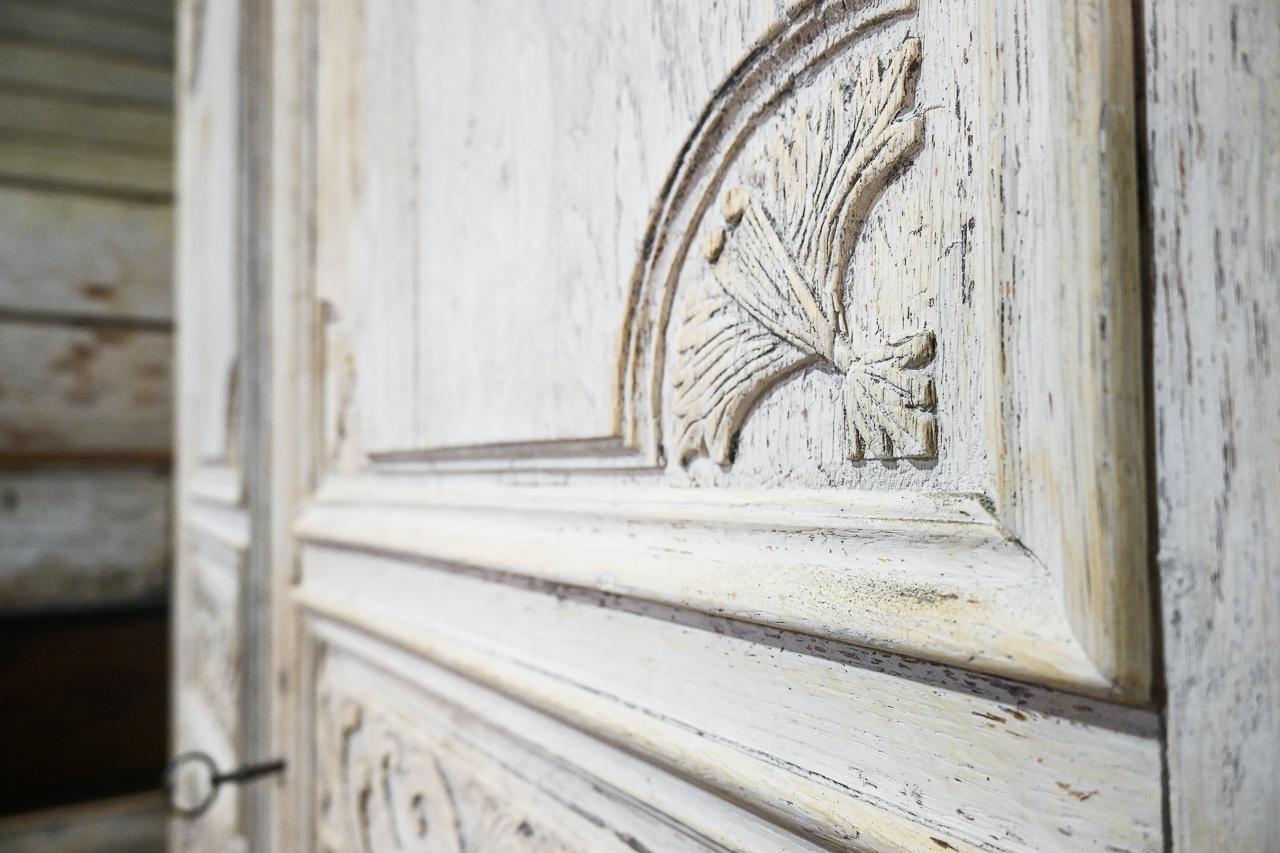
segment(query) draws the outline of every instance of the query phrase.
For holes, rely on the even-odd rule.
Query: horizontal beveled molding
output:
[[[250,524],[247,515],[237,507],[204,500],[189,494],[183,505],[181,534],[197,540],[215,544],[223,549],[243,554],[250,546]]]
[[[770,626],[1092,695],[1134,701],[1100,673],[1072,633],[1054,580],[1029,552],[1001,531],[977,497],[899,493],[740,492],[632,487],[622,492],[606,487],[422,486],[380,478],[331,479],[304,511],[294,529],[303,542],[453,565],[611,593]]]
[[[826,844],[872,849],[928,849],[928,838],[942,838],[957,849],[1047,849],[1067,834],[1082,848],[1110,843],[1134,850],[1156,850],[1159,843],[1158,722],[1156,714],[890,656],[839,648],[839,644],[710,617],[679,620],[656,605],[636,612],[603,605],[587,596],[492,584],[485,579],[382,557],[308,546],[302,553],[303,579],[293,596],[328,642],[355,650],[377,668],[411,669],[408,679],[424,684],[428,664],[457,673],[450,699],[491,689],[613,744]],[[473,713],[496,714],[493,701],[470,704]],[[1013,798],[1025,805],[1013,815],[1006,810]],[[400,647],[401,656],[371,638]]]

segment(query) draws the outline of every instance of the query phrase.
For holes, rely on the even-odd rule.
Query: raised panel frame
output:
[[[315,661],[325,648],[341,648],[526,737],[568,731],[568,762],[620,785],[626,757],[639,756],[640,778],[654,779],[650,764],[693,786],[674,798],[645,788],[641,797],[673,820],[702,829],[737,826],[760,815],[823,846],[855,844],[873,849],[1043,849],[1064,843],[1156,850],[1161,845],[1158,717],[1151,711],[1112,703],[1147,703],[1146,627],[1145,558],[1142,487],[1131,468],[1091,479],[1124,505],[1115,521],[1136,535],[1126,543],[1089,540],[1112,557],[1065,573],[1019,541],[988,501],[969,495],[672,489],[660,486],[657,447],[619,435],[599,442],[478,447],[374,460],[353,473],[328,451],[324,426],[332,405],[321,380],[330,318],[315,292],[315,22],[308,3],[283,2],[275,10],[272,413],[272,464],[275,658],[282,702],[274,719],[275,739],[301,772],[290,775],[280,828],[285,846],[311,832]],[[686,701],[677,684],[638,680],[634,689],[662,687],[661,696],[625,696],[604,676],[655,672],[659,656],[690,663],[716,702],[705,714],[742,702],[735,666],[755,659],[778,676],[768,687],[784,697],[789,683],[822,690],[828,701],[813,716],[762,717],[775,731],[725,740],[714,715],[699,723],[660,705]],[[1083,51],[1105,89],[1128,103],[1128,11],[1072,1],[1051,22],[1082,27],[1085,44],[1101,50],[1096,28],[1112,27],[1106,54]],[[1138,321],[1136,283],[1122,258],[1094,255],[1085,317],[1103,311],[1123,329]],[[1128,388],[1141,377],[1136,337],[1111,338],[1075,378]],[[1106,195],[1128,178],[1130,147],[1120,158],[1087,157],[1078,190]],[[834,744],[849,747],[847,770],[886,760],[853,785],[815,770]],[[609,637],[635,653],[618,663],[563,654],[587,636]],[[977,757],[996,760],[1018,793],[963,783]],[[1112,583],[1115,571],[1126,583],[1108,601],[1072,597],[1071,584]],[[918,557],[886,571],[875,543],[907,545]],[[1138,402],[1127,398],[1089,429],[1104,435],[1112,417],[1142,418]],[[735,819],[710,821],[689,803],[694,792]],[[1142,642],[1109,646],[1106,626],[1129,625]],[[800,761],[777,744],[813,736],[815,750]],[[1114,226],[1087,217],[1078,225],[1101,245]],[[1136,669],[1128,682],[1106,667],[1115,649]],[[997,818],[998,836],[964,810],[978,802]],[[758,836],[716,838],[728,849],[758,849]],[[810,730],[847,714],[854,721],[844,734]],[[1046,347],[1066,347],[1072,334],[1047,329]],[[801,3],[791,10],[796,19],[837,5]],[[913,779],[936,776],[927,808]],[[1093,628],[1103,630],[1101,654],[1079,638]],[[1021,3],[1004,23],[1043,14]],[[959,797],[959,808],[938,808],[934,795]],[[1129,433],[1112,453],[1141,451]],[[751,569],[743,585],[724,567]],[[900,781],[902,790],[876,789],[885,778]],[[1098,344],[1087,323],[1076,331]],[[1130,562],[1119,551],[1144,550]]]
[[[997,343],[988,417],[996,437],[995,494],[665,489],[661,469],[672,462],[662,439],[666,336],[680,270],[742,138],[814,62],[825,61],[841,45],[917,9],[916,0],[881,0],[844,13],[824,1],[794,6],[713,96],[671,174],[637,263],[633,303],[624,322],[615,435],[598,439],[358,456],[353,466],[319,436],[308,457],[313,494],[294,531],[304,542],[383,550],[619,593],[1129,702],[1147,701],[1151,676],[1139,282],[1134,240],[1136,224],[1131,12],[1082,0],[1051,9],[981,2],[993,54],[1016,34],[1039,49],[998,67],[1028,86],[1068,67],[1072,84],[1063,98],[1022,104],[1025,114],[982,130],[1007,157],[1039,157],[1016,202],[1037,201],[1036,217],[1057,217],[1063,228],[1034,227],[1019,204],[999,212],[991,274],[1007,292],[992,304],[988,332]],[[303,274],[311,352],[300,359],[327,369],[347,357],[309,285],[315,266]],[[300,142],[314,150],[316,80],[303,68]],[[333,388],[322,381],[305,422],[332,425],[337,415]],[[838,559],[796,560],[814,535],[837,545]],[[730,532],[759,544],[728,569]],[[314,228],[315,185],[304,195],[303,228]],[[673,536],[693,551],[687,560],[669,554]],[[314,15],[304,11],[301,31],[316,39]],[[302,52],[323,63],[324,52],[313,41]],[[627,483],[625,501],[601,477]],[[894,553],[876,554],[876,543],[893,543]],[[1036,271],[1020,278],[1019,263]]]

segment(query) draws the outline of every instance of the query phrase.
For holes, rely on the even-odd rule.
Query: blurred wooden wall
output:
[[[117,793],[153,782],[165,749],[167,572],[169,568],[172,309],[173,8],[171,0],[0,0],[0,684],[7,698],[0,706],[0,814]]]

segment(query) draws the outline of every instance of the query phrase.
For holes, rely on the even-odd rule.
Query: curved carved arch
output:
[[[934,394],[931,380],[915,372],[933,360],[933,336],[928,332],[856,354],[838,332],[843,325],[842,278],[833,287],[829,270],[842,267],[871,202],[919,147],[923,117],[902,114],[913,101],[919,43],[908,39],[892,56],[873,59],[866,85],[895,85],[898,97],[879,105],[891,124],[874,128],[881,134],[848,139],[864,155],[855,168],[877,173],[850,194],[857,175],[844,183],[845,204],[829,211],[834,226],[818,237],[826,268],[806,277],[803,288],[792,282],[791,293],[800,303],[821,303],[800,325],[811,326],[809,338],[778,316],[787,305],[756,306],[749,286],[734,282],[727,256],[743,257],[733,243],[739,232],[757,237],[740,240],[750,254],[751,243],[770,237],[758,224],[777,219],[766,203],[753,202],[738,188],[724,188],[726,176],[765,122],[807,77],[858,40],[916,10],[916,0],[869,0],[851,9],[843,2],[813,2],[793,11],[790,19],[763,39],[717,90],[686,141],[654,208],[633,277],[632,299],[624,328],[620,386],[623,439],[659,465],[667,457],[681,463],[703,451],[722,464],[730,461],[734,436],[753,403],[764,391],[806,366],[823,362],[845,374],[844,393],[852,458],[925,458],[937,454],[932,412]],[[681,276],[705,217],[716,209],[718,200],[726,218],[718,244],[706,247],[705,256],[723,285],[714,298],[725,304],[704,309],[711,314],[727,306],[756,320],[755,329],[737,328],[739,339],[757,343],[756,363],[769,367],[724,400],[689,391],[697,371],[686,372],[680,406],[704,411],[692,425],[683,411],[677,436],[663,436],[663,388],[668,382],[668,335]],[[817,269],[814,256],[787,258],[808,252],[797,244],[795,253],[773,252],[773,278],[786,278],[788,263],[801,262],[800,273]],[[890,136],[891,157],[874,158]],[[704,341],[733,332],[704,329]],[[703,367],[716,356],[703,350]]]

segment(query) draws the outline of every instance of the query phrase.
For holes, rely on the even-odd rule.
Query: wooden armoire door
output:
[[[185,532],[205,510],[193,509],[233,392],[255,400],[242,420],[257,457],[240,478],[263,478],[250,523],[218,510],[218,530],[244,533],[240,586],[197,544],[183,580],[188,630],[255,638],[263,695],[239,706],[269,730],[240,759],[280,752],[289,761],[264,800],[271,818],[225,817],[264,845],[283,850],[1158,850],[1163,848],[1159,716],[1152,710],[1132,25],[1129,4],[1096,0],[747,0],[737,4],[523,0],[277,0],[262,28],[270,29],[270,79],[240,94],[270,105],[270,180],[241,194],[241,240],[270,242],[270,290],[240,325],[257,351],[227,380],[226,350],[206,350],[184,364]],[[207,89],[187,89],[188,133],[212,133],[210,161],[184,177],[188,208],[217,213],[232,185],[212,168],[235,137],[222,113],[195,127],[201,97],[227,96],[208,76],[234,70],[212,42],[232,4],[192,3],[186,11],[204,35],[183,42]],[[200,628],[202,608],[255,587],[268,629]],[[222,299],[212,280],[225,256],[183,267],[185,302]],[[213,308],[190,308],[184,331],[215,329]]]
[[[267,5],[251,0],[185,0],[178,5],[176,272],[177,365],[175,483],[176,502],[171,739],[173,754],[204,752],[224,771],[260,760],[274,749],[272,721],[272,612],[269,510],[269,376],[266,261],[269,187],[265,180],[269,143],[269,17]],[[201,818],[174,820],[170,837],[175,849],[218,851],[261,849],[271,837],[270,787],[257,785],[221,791]],[[194,783],[182,798],[193,802],[206,791]]]

